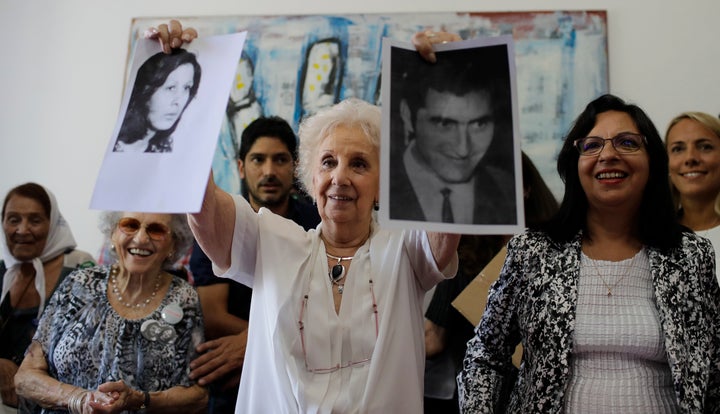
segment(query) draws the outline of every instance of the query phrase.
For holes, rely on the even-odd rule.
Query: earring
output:
[[[379,203],[380,202],[376,201],[375,200],[374,205],[373,207],[375,211],[378,211],[379,209]]]
[[[111,244],[110,247],[111,250],[114,251],[115,251],[116,248],[115,248],[114,244]]]

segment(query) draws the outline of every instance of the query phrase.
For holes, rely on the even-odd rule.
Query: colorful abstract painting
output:
[[[275,115],[286,118],[296,130],[301,118],[348,97],[357,97],[380,104],[381,62],[382,37],[409,41],[413,33],[423,30],[445,30],[458,33],[465,39],[481,36],[513,35],[515,44],[519,114],[522,149],[534,162],[557,197],[562,194],[562,184],[555,170],[556,157],[571,122],[590,100],[608,90],[607,17],[605,11],[534,11],[526,12],[411,13],[331,15],[190,17],[180,19],[185,26],[196,27],[201,37],[247,30],[247,39],[232,87],[213,165],[215,179],[227,191],[240,192],[235,160],[238,138],[246,125],[260,115]],[[169,18],[135,18],[132,25],[130,51],[134,50],[134,42],[149,27],[168,22]]]

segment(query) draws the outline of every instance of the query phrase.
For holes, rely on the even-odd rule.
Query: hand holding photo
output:
[[[172,152],[172,135],[178,124],[183,113],[197,93],[201,78],[201,68],[196,58],[195,54],[184,49],[175,49],[169,54],[159,52],[153,55],[142,64],[138,71],[126,113],[113,150],[117,152]]]
[[[381,224],[393,227],[418,228],[433,231],[469,234],[508,234],[522,231],[524,227],[519,129],[518,125],[513,42],[509,35],[444,43],[434,45],[436,60],[431,63],[422,58],[413,46],[386,39],[383,48],[383,116],[381,196],[379,217]]]
[[[199,38],[183,47],[164,54],[158,41],[149,39],[138,40],[134,51],[120,115],[113,135],[108,145],[102,167],[99,173],[90,207],[94,209],[167,213],[195,212],[199,210],[207,181],[234,74],[241,56],[246,32]]]

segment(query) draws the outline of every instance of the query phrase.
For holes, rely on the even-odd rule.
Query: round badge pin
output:
[[[141,333],[147,340],[152,341],[156,341],[158,338],[162,330],[162,327],[158,321],[154,320],[146,320],[141,326]]]
[[[177,335],[175,329],[171,326],[166,325],[166,326],[161,327],[161,330],[158,336],[158,341],[160,341],[166,343],[170,343],[174,341],[176,339]]]
[[[183,310],[179,305],[175,303],[171,303],[164,307],[161,312],[162,319],[167,323],[171,325],[176,324],[182,320],[183,314]]]

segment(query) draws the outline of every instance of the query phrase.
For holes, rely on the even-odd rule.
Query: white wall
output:
[[[4,52],[0,61],[0,88],[2,99],[0,114],[0,199],[14,185],[33,180],[47,186],[56,194],[61,210],[72,227],[80,248],[95,254],[102,241],[96,226],[97,212],[88,209],[96,175],[114,125],[121,97],[131,19],[135,17],[213,15],[229,14],[236,15],[374,13],[452,11],[506,11],[603,9],[608,11],[610,79],[611,92],[640,105],[649,113],[662,133],[670,119],[683,110],[700,110],[715,114],[720,113],[720,23],[720,0],[548,0],[541,2],[534,0],[445,0],[441,2],[426,0],[368,0],[360,1],[316,0],[300,2],[289,0],[244,1],[240,0],[0,0],[0,38],[4,39]]]

